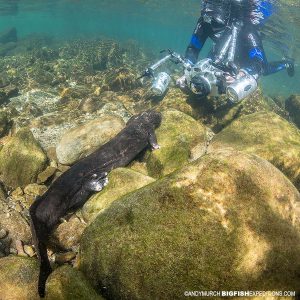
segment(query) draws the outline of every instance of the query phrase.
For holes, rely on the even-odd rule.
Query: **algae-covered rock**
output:
[[[203,103],[199,99],[195,100],[193,97],[193,99],[188,95],[182,92],[180,89],[176,88],[170,88],[167,94],[166,95],[159,104],[157,109],[175,109],[184,113],[196,119],[198,119],[202,116],[204,111],[203,107]]]
[[[226,128],[214,137],[212,143],[210,144],[209,151],[225,148],[233,148],[248,153],[252,153],[258,155],[274,164],[278,168],[289,177],[290,180],[300,189],[300,131],[294,126],[276,114],[272,113],[263,113],[261,112],[241,117]]]
[[[10,126],[10,122],[6,112],[4,111],[0,111],[0,137],[2,137],[6,133]]]
[[[8,234],[4,241],[2,239],[2,247],[5,252],[8,253],[11,246],[14,247],[16,241],[21,240],[26,243],[29,243],[31,240],[31,236],[30,227],[27,221],[23,217],[20,213],[10,208],[8,204],[0,198],[0,228],[5,230]]]
[[[224,151],[207,155],[164,178],[135,192],[129,194],[121,198],[95,219],[86,229],[81,240],[80,269],[97,289],[105,287],[109,299],[183,299],[185,290],[294,290],[299,287],[300,249],[300,194],[288,179],[278,170],[268,162],[256,156],[232,151]]]
[[[147,159],[147,168],[150,176],[156,177],[160,177],[168,174],[181,167],[188,162],[190,155],[190,150],[197,144],[203,141],[203,146],[204,148],[206,137],[206,128],[200,123],[195,120],[191,117],[177,110],[167,110],[162,112],[162,123],[156,131],[157,140],[160,146],[159,150],[152,151]]]
[[[20,186],[22,187],[30,183],[35,182],[39,173],[45,168],[47,161],[47,157],[42,149],[29,130],[25,128],[19,131],[10,141],[5,144],[0,153],[0,177],[4,184],[10,187],[15,188]]]
[[[55,270],[50,276],[47,282],[46,289],[46,300],[102,300],[103,298],[97,294],[90,284],[80,271],[73,268],[69,266],[64,266]]]
[[[122,119],[118,117],[108,115],[103,117],[89,122],[85,124],[71,129],[65,132],[56,148],[57,157],[60,163],[64,164],[69,165],[84,157],[89,154],[90,154],[113,137],[120,131],[122,130],[125,125]]]
[[[76,250],[78,249],[81,236],[86,226],[76,215],[73,215],[68,221],[64,222],[61,223],[55,230],[52,235],[52,242],[53,242],[60,247],[59,248],[66,250]]]
[[[292,95],[286,100],[285,104],[285,108],[288,112],[290,116],[297,126],[298,127],[300,128],[300,96],[298,95]]]
[[[86,221],[91,222],[98,214],[102,212],[106,209],[116,200],[122,196],[140,188],[151,183],[155,181],[154,179],[150,177],[129,169],[119,168],[112,171],[109,175],[109,184],[100,192],[91,197],[85,205],[83,206],[82,211],[83,216]]]
[[[264,96],[261,90],[257,90],[255,93],[246,98],[242,101],[234,105],[227,101],[227,104],[220,105],[219,103],[222,102],[218,97],[216,100],[216,106],[215,110],[211,112],[207,110],[206,114],[203,115],[204,123],[211,127],[215,131],[213,132],[218,132],[225,128],[229,125],[235,120],[242,116],[247,115],[258,112],[274,112],[280,115],[284,116],[285,114],[284,110],[277,105],[271,98]]]
[[[107,85],[102,88],[106,89],[105,88],[112,91],[127,91],[135,88],[139,86],[139,81],[136,80],[137,76],[131,69],[122,67],[116,70],[114,69],[110,70],[106,76],[105,81],[105,85]]]
[[[36,300],[40,299],[37,293],[38,271],[38,261],[35,259],[22,257],[11,256],[0,259],[0,296],[1,300]]]

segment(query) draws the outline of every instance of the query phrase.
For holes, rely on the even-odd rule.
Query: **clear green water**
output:
[[[175,0],[120,0],[116,1],[100,0],[33,0],[1,0],[0,5],[0,30],[13,26],[17,28],[19,37],[24,37],[32,33],[41,33],[64,39],[79,37],[99,37],[103,36],[122,41],[127,40],[135,40],[142,46],[156,52],[165,48],[170,48],[183,53],[189,41],[191,34],[200,12],[200,0],[187,0],[183,1]],[[296,0],[277,2],[277,11],[268,24],[265,29],[267,36],[264,43],[269,60],[279,60],[285,52],[296,60],[296,65],[300,57],[300,19],[299,15],[300,9],[300,1]],[[300,93],[300,70],[297,65],[295,77],[289,78],[285,71],[263,79],[264,90],[268,93],[274,95],[287,95]],[[205,49],[201,56],[205,56]]]

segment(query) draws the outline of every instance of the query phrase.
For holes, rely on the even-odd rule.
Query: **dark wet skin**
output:
[[[150,146],[153,150],[159,148],[155,134],[155,128],[159,127],[161,120],[161,114],[152,110],[150,110],[131,118],[127,123],[125,128],[117,135],[113,139],[85,158],[79,161],[57,179],[49,188],[45,194],[37,199],[30,207],[31,228],[33,240],[40,262],[40,269],[38,287],[39,296],[44,297],[45,293],[45,284],[48,277],[52,271],[47,254],[47,243],[50,233],[59,222],[60,219],[68,213],[74,211],[82,206],[95,191],[99,191],[108,183],[107,174],[113,169],[126,166],[140,153],[146,148]]]

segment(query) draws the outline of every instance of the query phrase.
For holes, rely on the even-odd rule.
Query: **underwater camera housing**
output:
[[[236,103],[242,100],[254,92],[258,86],[256,77],[251,75],[246,70],[241,70],[240,75],[233,75],[235,80],[232,83],[228,84],[225,79],[226,75],[228,75],[228,67],[224,69],[224,65],[221,63],[218,64],[209,58],[203,59],[199,61],[193,66],[177,53],[170,50],[167,51],[170,53],[151,66],[147,68],[139,78],[148,77],[152,78],[153,82],[150,89],[154,96],[161,96],[165,94],[171,81],[171,78],[169,74],[165,72],[160,72],[156,75],[154,75],[156,69],[162,65],[167,61],[170,60],[177,64],[180,63],[184,66],[187,86],[191,91],[193,93],[200,96],[219,96],[226,93],[229,99],[234,103]]]
[[[232,102],[236,103],[242,100],[247,97],[251,94],[256,90],[258,86],[256,78],[248,73],[244,70],[241,70],[244,74],[235,80],[231,85],[227,86],[226,91],[226,93],[229,98]]]
[[[216,96],[220,94],[219,90],[219,86],[220,80],[218,79],[222,76],[223,72],[214,66],[211,59],[207,58],[199,61],[191,68],[191,70],[186,72],[187,85],[191,91],[195,94],[203,96],[207,96],[209,95]]]
[[[236,76],[236,80],[232,83],[228,85],[224,82],[224,71],[219,68],[215,65],[211,59],[207,58],[199,61],[193,66],[189,72],[186,72],[186,75],[188,86],[193,93],[198,95],[205,96],[211,95],[212,96],[218,96],[225,93],[232,102],[235,103],[239,102],[247,97],[251,94],[256,90],[258,86],[256,78],[244,70],[241,70],[242,75]]]
[[[155,78],[155,79],[151,87],[151,89],[152,93],[156,96],[162,96],[166,91],[168,87],[171,80],[171,79],[170,75],[165,72],[160,72]]]

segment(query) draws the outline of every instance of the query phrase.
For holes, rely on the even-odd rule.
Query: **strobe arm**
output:
[[[191,64],[184,59],[181,55],[169,49],[167,50],[163,50],[159,53],[167,52],[166,51],[170,54],[168,54],[164,57],[158,61],[154,64],[147,68],[144,72],[138,79],[140,79],[144,77],[153,77],[154,79],[154,71],[159,67],[169,60],[170,60],[177,64],[178,63],[182,63],[185,68],[189,69],[191,68]]]

